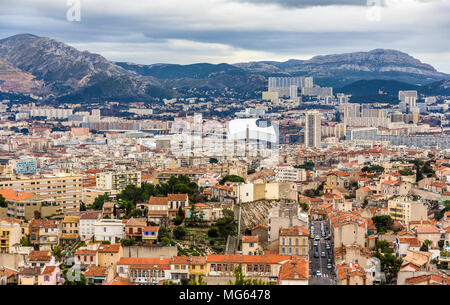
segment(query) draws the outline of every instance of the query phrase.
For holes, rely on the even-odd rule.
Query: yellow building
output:
[[[263,254],[263,250],[259,243],[259,237],[257,236],[243,236],[242,239],[242,253],[245,255],[258,255]]]
[[[137,171],[124,171],[120,172],[101,172],[96,174],[96,188],[103,190],[111,190],[120,191],[124,189],[128,185],[135,185],[139,187],[141,186],[141,172]]]
[[[309,230],[300,226],[296,226],[289,228],[280,228],[279,239],[279,254],[282,255],[299,256],[308,259],[308,244]]]
[[[157,244],[158,238],[158,236],[159,226],[145,226],[142,230],[142,242],[146,244]]]
[[[99,266],[108,267],[113,267],[114,270],[116,270],[116,265],[120,258],[122,257],[123,253],[123,249],[121,245],[120,244],[116,244],[104,245],[103,244],[98,247],[98,262]]]
[[[21,221],[16,219],[10,218],[2,218],[0,221],[0,253],[10,253],[13,245],[20,243],[21,235],[22,237],[21,230]]]
[[[21,192],[10,189],[0,189],[0,193],[5,199],[8,205],[6,213],[7,217],[17,218],[29,220],[34,218],[35,211],[40,212],[42,217],[49,216],[48,212],[55,214],[59,211],[59,208],[52,203],[41,197],[32,193],[26,192]]]
[[[32,193],[49,202],[60,207],[63,213],[70,212],[79,211],[81,201],[82,185],[82,175],[63,174],[59,175],[42,175],[18,177],[18,176],[12,179],[0,181],[0,189],[11,189],[20,192]]]
[[[65,245],[69,244],[73,244],[78,240],[79,236],[79,216],[65,216],[62,222],[62,233],[60,237],[60,240],[61,244]]]
[[[199,276],[205,277],[207,273],[206,257],[202,256],[173,256],[170,261],[170,265],[172,277],[175,280],[179,280],[184,277],[198,281]]]
[[[410,221],[414,221],[427,220],[428,218],[428,210],[427,206],[420,202],[412,202],[407,199],[407,197],[400,197],[388,201],[388,210],[389,214],[394,221],[400,221],[407,225],[408,225]]]

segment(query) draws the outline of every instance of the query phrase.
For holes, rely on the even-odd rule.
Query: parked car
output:
[[[321,255],[322,258],[325,258],[326,257],[326,253],[324,252],[322,252]]]

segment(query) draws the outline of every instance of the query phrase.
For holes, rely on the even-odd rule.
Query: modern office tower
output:
[[[309,111],[306,113],[305,136],[305,143],[307,147],[320,147],[321,143],[321,116],[320,112],[316,111]]]
[[[290,88],[290,99],[296,99],[298,96],[298,87],[295,85],[291,85]]]
[[[273,88],[288,88],[292,86],[297,86],[298,88],[309,87],[313,87],[313,78],[311,77],[269,77],[268,86],[269,90],[267,91],[274,91],[270,89]]]
[[[418,99],[417,91],[413,90],[408,90],[410,91],[399,91],[399,98],[400,102],[399,105],[400,109],[403,113],[407,113],[418,112],[417,107],[417,97]]]
[[[333,88],[331,87],[302,87],[302,95],[311,96],[324,97],[329,96],[333,96]]]
[[[360,110],[360,104],[352,103],[350,104],[348,104],[344,105],[343,111],[344,113],[344,122],[347,124],[349,118],[361,117]]]
[[[341,93],[339,93],[335,96],[337,96],[338,103],[339,105],[344,104],[350,103],[349,102],[350,95],[346,95]]]
[[[355,140],[375,140],[378,133],[378,128],[373,127],[369,127],[367,128],[358,128],[348,129],[346,132],[346,140],[352,141]]]

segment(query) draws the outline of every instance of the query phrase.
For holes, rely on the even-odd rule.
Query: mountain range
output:
[[[399,87],[417,88],[436,94],[448,92],[448,82],[450,75],[438,71],[431,66],[405,53],[396,50],[378,49],[367,52],[360,52],[320,56],[316,56],[308,60],[289,60],[285,62],[266,61],[230,64],[213,64],[203,63],[187,65],[167,64],[159,64],[145,65],[121,62],[112,62],[100,55],[78,50],[68,45],[53,39],[27,34],[20,34],[0,40],[0,87],[11,92],[31,93],[62,101],[85,102],[107,100],[129,101],[134,100],[152,100],[158,98],[180,96],[179,89],[190,88],[222,89],[231,88],[247,91],[263,90],[267,85],[267,76],[312,76],[316,84],[338,88],[337,92],[354,93],[359,90],[371,90],[381,84],[390,88],[394,91]]]

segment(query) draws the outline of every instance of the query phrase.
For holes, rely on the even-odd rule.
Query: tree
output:
[[[228,175],[224,177],[219,181],[220,186],[221,185],[223,185],[227,182],[244,183],[245,183],[245,179],[243,177],[236,175]]]
[[[234,270],[235,280],[234,284],[230,279],[229,284],[230,285],[265,285],[269,284],[265,282],[260,279],[245,279],[243,274],[241,265],[238,265]]]
[[[189,278],[185,277],[182,277],[180,281],[180,285],[189,285],[190,281]]]
[[[7,203],[5,198],[0,194],[0,207],[5,208],[7,207]]]
[[[167,227],[163,226],[160,226],[158,233],[158,241],[162,242],[162,240],[165,236],[166,237],[170,240],[171,235],[170,231]]]
[[[20,244],[25,247],[30,247],[31,245],[31,243],[29,239],[29,236],[23,236],[20,241]]]
[[[176,226],[173,231],[173,236],[174,234],[175,239],[182,240],[187,234],[186,229],[184,227],[180,226]]]
[[[420,248],[420,251],[428,252],[429,250],[430,245],[431,247],[432,242],[429,240],[425,240]]]
[[[162,237],[164,238],[161,238],[161,242],[163,246],[167,246],[170,245],[170,239],[166,237]]]
[[[185,213],[181,206],[180,206],[177,212],[177,214],[175,218],[174,223],[177,227],[179,225],[184,221],[185,217]]]
[[[314,169],[315,163],[310,161],[307,161],[302,164],[303,165],[297,165],[293,167],[298,168],[312,171]]]
[[[384,240],[377,240],[376,243],[376,251],[381,250],[382,253],[393,253],[393,251],[390,247],[388,242]]]
[[[218,231],[216,227],[211,227],[208,231],[207,235],[209,236],[207,237],[214,238],[215,238],[219,236]]]
[[[217,220],[216,224],[215,225],[217,228],[220,237],[224,239],[225,239],[230,235],[235,235],[237,232],[237,222],[234,216],[234,215],[233,211],[224,208],[223,213],[223,217]]]
[[[100,195],[95,199],[93,205],[92,203],[92,208],[95,210],[101,210],[103,206],[104,203],[110,201],[110,198],[108,194],[106,193],[102,195]]]
[[[376,216],[372,217],[373,222],[377,229],[377,231],[380,235],[381,234],[385,233],[392,228],[393,224],[393,219],[388,215],[382,215],[380,216]]]
[[[383,173],[385,169],[382,166],[378,165],[374,165],[372,166],[366,166],[362,168],[362,172],[377,173]]]
[[[376,252],[374,256],[380,259],[381,265],[381,271],[386,273],[386,278],[388,283],[394,282],[396,278],[401,266],[403,262],[403,260],[390,253],[383,254],[379,252]]]

